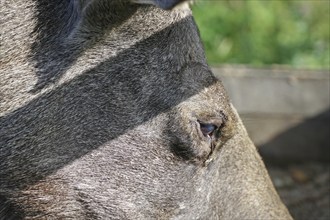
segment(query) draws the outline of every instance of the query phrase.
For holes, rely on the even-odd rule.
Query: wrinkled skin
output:
[[[152,6],[138,3],[149,3],[153,1],[134,2],[102,0],[86,1],[43,0],[18,1],[2,0],[0,11],[1,19],[0,104],[0,219],[192,219],[291,219],[274,189],[263,163],[248,136],[220,81],[213,76],[207,65],[199,35],[190,11],[187,7],[170,10],[163,10],[159,0]]]

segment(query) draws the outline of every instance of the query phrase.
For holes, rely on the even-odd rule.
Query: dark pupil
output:
[[[216,126],[212,124],[208,124],[200,123],[200,127],[202,132],[204,136],[211,136],[213,133],[217,128]]]

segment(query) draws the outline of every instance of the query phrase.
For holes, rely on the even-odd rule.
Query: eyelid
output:
[[[207,120],[196,119],[198,120],[196,121],[200,124],[204,124],[204,125],[208,124],[212,124],[213,125],[217,128],[219,128],[223,127],[225,122],[225,118],[220,117],[218,118],[211,118]]]

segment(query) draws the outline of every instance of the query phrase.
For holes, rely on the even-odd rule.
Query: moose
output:
[[[290,215],[277,194],[256,148],[251,141],[221,82],[212,73],[208,67],[199,33],[188,5],[182,0],[99,0],[2,0],[0,10],[0,59],[0,219],[291,219]]]

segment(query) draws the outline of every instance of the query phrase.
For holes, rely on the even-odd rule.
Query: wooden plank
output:
[[[226,66],[212,69],[215,74],[224,84],[234,105],[237,109],[246,127],[251,138],[260,149],[261,154],[267,159],[279,161],[300,161],[313,160],[330,161],[330,115],[329,111],[330,107],[330,76],[329,71],[296,70],[279,68],[275,69],[255,69],[243,67],[234,67]]]

